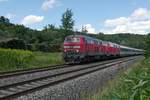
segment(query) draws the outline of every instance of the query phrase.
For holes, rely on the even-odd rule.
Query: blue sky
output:
[[[67,8],[73,9],[72,10],[74,14],[75,24],[74,30],[75,29],[76,29],[80,30],[83,25],[89,32],[90,33],[96,33],[100,31],[106,33],[110,33],[110,34],[122,32],[122,33],[129,32],[140,34],[145,34],[149,32],[150,32],[150,0],[0,0],[0,14],[1,16],[5,16],[9,18],[11,22],[18,24],[23,24],[28,27],[35,29],[41,29],[48,24],[54,24],[58,27],[61,23],[61,19],[62,13],[64,13]]]

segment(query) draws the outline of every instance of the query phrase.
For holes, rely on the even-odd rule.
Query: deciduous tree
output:
[[[73,17],[73,13],[71,9],[67,9],[66,11],[62,16],[61,23],[63,24],[59,27],[65,32],[63,33],[69,33],[67,32],[73,31],[74,23],[74,21],[72,17]]]

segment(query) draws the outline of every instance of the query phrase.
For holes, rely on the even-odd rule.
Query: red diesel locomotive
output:
[[[123,46],[110,42],[103,41],[98,39],[87,36],[81,35],[70,35],[65,38],[64,45],[64,58],[66,62],[73,63],[78,63],[87,61],[96,60],[100,60],[104,58],[112,57],[127,56],[143,54],[143,50],[131,48]]]

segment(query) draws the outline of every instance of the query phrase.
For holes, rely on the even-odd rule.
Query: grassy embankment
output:
[[[146,59],[136,65],[135,66],[135,67],[129,69],[125,72],[122,74],[112,82],[110,82],[108,87],[101,93],[97,93],[97,94],[91,96],[91,95],[86,97],[85,100],[150,100],[150,58],[148,59]]]
[[[44,67],[49,65],[53,65],[60,64],[64,63],[62,59],[62,57],[61,53],[47,53],[39,52],[35,52],[20,50],[3,49],[0,49],[0,72],[7,71],[17,70],[33,68],[38,67]]]

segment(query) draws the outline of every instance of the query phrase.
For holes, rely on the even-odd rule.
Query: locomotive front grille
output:
[[[64,53],[64,57],[65,61],[70,62],[74,62],[76,60],[80,58],[81,55],[82,54],[74,50],[69,50],[71,51],[68,51]]]

